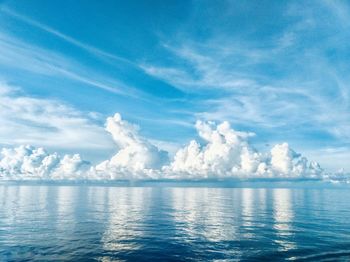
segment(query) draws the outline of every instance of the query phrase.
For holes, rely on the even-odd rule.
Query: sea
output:
[[[187,182],[189,183],[104,183],[100,184],[86,183],[25,183],[1,182],[0,187],[0,261],[350,261],[350,186],[328,185],[318,185],[292,182],[285,184],[271,182],[238,184]]]

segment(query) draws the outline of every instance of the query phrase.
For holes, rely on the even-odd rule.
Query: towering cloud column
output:
[[[119,150],[110,160],[107,160],[96,166],[95,170],[99,175],[115,178],[127,179],[132,178],[153,178],[157,173],[153,170],[159,170],[168,160],[168,156],[167,152],[160,150],[154,145],[144,138],[140,137],[138,133],[138,127],[122,119],[120,115],[117,113],[112,117],[107,118],[106,129],[112,136]]]
[[[178,172],[193,177],[203,178],[214,177],[226,177],[232,175],[232,170],[239,170],[242,160],[244,163],[244,167],[247,171],[254,172],[255,158],[261,157],[248,147],[247,138],[253,134],[241,132],[238,132],[230,128],[229,122],[224,122],[216,126],[214,122],[207,122],[197,121],[196,126],[199,135],[203,140],[205,144],[202,146],[197,142],[192,140],[189,145],[181,149],[176,153],[174,161],[171,165],[170,169],[174,172]]]

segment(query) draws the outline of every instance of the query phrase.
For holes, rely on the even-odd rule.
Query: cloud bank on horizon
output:
[[[44,149],[27,145],[13,148],[2,148],[0,155],[0,174],[2,180],[30,180],[34,179],[47,180],[79,180],[83,179],[96,180],[120,180],[171,179],[178,180],[189,179],[193,180],[210,179],[247,178],[306,179],[333,180],[349,182],[348,176],[344,173],[329,174],[325,173],[318,163],[311,161],[294,151],[287,143],[277,144],[268,152],[259,152],[250,145],[248,139],[255,134],[233,130],[228,122],[220,123],[197,121],[195,126],[201,141],[191,140],[189,144],[178,150],[173,159],[169,159],[168,152],[160,149],[145,138],[139,135],[139,127],[122,119],[121,114],[117,113],[112,117],[107,118],[106,125],[106,131],[110,133],[118,149],[117,153],[112,158],[93,166],[87,161],[82,160],[79,154],[59,156],[56,152],[51,154]]]

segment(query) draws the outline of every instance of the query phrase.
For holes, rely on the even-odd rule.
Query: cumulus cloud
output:
[[[122,119],[119,113],[117,113],[112,117],[107,118],[106,127],[106,131],[110,133],[119,150],[110,160],[107,160],[98,165],[94,169],[96,172],[104,177],[119,178],[124,178],[126,179],[136,177],[152,177],[153,170],[159,170],[168,160],[168,153],[158,148],[146,139],[142,137],[138,134],[138,126],[132,124]]]
[[[36,148],[28,145],[26,146],[21,146],[14,148],[2,148],[0,155],[0,175],[3,179],[16,180],[41,179],[73,179],[82,178],[86,174],[89,163],[82,160],[78,154],[72,155],[66,155],[61,157],[56,153],[50,154],[42,148]]]
[[[335,174],[326,174],[318,163],[311,161],[296,152],[286,143],[274,145],[269,152],[259,152],[250,145],[249,138],[255,134],[233,130],[228,122],[219,123],[198,121],[195,125],[200,141],[192,140],[189,144],[178,150],[173,159],[169,159],[167,152],[162,150],[140,135],[138,126],[125,121],[118,113],[111,117],[107,118],[105,129],[112,137],[117,147],[117,153],[109,159],[95,166],[91,166],[87,161],[82,160],[78,154],[60,156],[56,153],[50,154],[42,148],[37,148],[30,146],[21,146],[14,148],[6,148],[1,151],[0,158],[0,174],[3,179],[81,179],[103,180],[162,179],[196,179],[259,178],[298,179],[302,178],[323,179],[334,181],[350,181],[349,175],[344,172]]]
[[[330,182],[335,183],[341,183],[350,184],[350,173],[345,171],[344,169],[341,169],[333,173],[328,173],[324,175],[323,179]]]
[[[169,170],[176,173],[177,172],[187,174],[194,177],[199,176],[203,177],[218,176],[229,176],[232,172],[234,168],[238,168],[238,166],[241,162],[241,157],[244,150],[245,157],[243,155],[245,168],[250,169],[252,168],[247,165],[252,165],[251,161],[251,156],[246,139],[253,134],[238,132],[232,129],[227,121],[217,126],[212,122],[205,123],[201,121],[197,121],[196,126],[199,136],[203,139],[206,144],[202,147],[199,142],[192,140],[189,145],[181,149],[176,153],[174,161],[171,164]]]
[[[175,175],[181,174],[192,178],[233,177],[278,177],[287,178],[306,177],[315,178],[321,175],[322,171],[321,167],[315,162],[310,162],[305,158],[293,151],[287,143],[275,145],[270,152],[264,153],[258,152],[248,144],[248,138],[255,134],[235,131],[227,121],[217,125],[211,122],[206,123],[197,120],[196,127],[199,135],[204,141],[204,145],[200,145],[198,141],[192,140],[189,145],[179,150],[170,166],[164,169]]]

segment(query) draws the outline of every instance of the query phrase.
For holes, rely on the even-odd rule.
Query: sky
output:
[[[109,133],[104,130],[106,119],[118,112],[126,120],[139,126],[141,135],[158,147],[172,154],[195,137],[200,139],[195,126],[196,120],[221,122],[228,121],[235,130],[254,133],[249,141],[260,150],[270,149],[274,144],[287,142],[297,151],[320,163],[325,169],[334,170],[344,168],[350,171],[350,80],[350,45],[350,5],[345,1],[110,1],[46,1],[42,0],[6,1],[0,3],[0,147],[9,147],[29,144],[61,153],[79,153],[84,158],[96,163],[116,153],[115,143]]]

